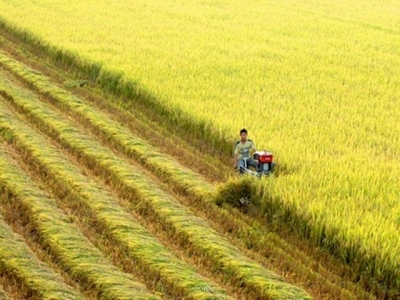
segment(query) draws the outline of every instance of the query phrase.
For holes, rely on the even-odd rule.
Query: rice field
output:
[[[158,2],[154,1],[70,1],[68,5],[53,1],[0,1],[1,45],[6,51],[0,53],[1,136],[3,140],[7,174],[16,166],[20,177],[33,190],[46,194],[38,205],[49,201],[60,206],[58,213],[81,218],[63,229],[78,227],[76,239],[114,272],[104,276],[100,269],[89,275],[89,269],[79,271],[79,258],[69,259],[62,249],[62,240],[50,241],[39,220],[28,218],[27,222],[38,231],[40,244],[65,272],[67,282],[85,282],[71,288],[84,297],[112,299],[118,290],[107,292],[116,282],[125,282],[117,288],[128,290],[141,285],[140,293],[153,299],[300,299],[315,298],[345,299],[396,298],[400,289],[399,199],[400,195],[400,74],[395,66],[400,63],[399,21],[400,5],[395,1],[290,1],[244,2],[235,0]],[[234,208],[215,205],[216,183],[224,182],[230,173],[232,145],[241,127],[246,127],[257,146],[274,152],[278,165],[277,175],[251,184],[253,210],[250,218]],[[304,254],[294,243],[286,242],[266,228],[285,228],[312,247],[320,247],[341,262],[317,265],[309,253]],[[6,175],[1,183],[7,193],[1,210],[9,227],[17,226],[7,215],[7,198],[17,199],[22,214],[36,216],[30,209],[26,198]],[[269,255],[291,262],[290,267],[271,262]],[[24,292],[37,296],[37,286],[31,285]],[[16,287],[24,279],[10,272]],[[105,280],[110,275],[110,281],[97,285],[96,280]],[[141,238],[134,242],[133,232]],[[118,254],[107,258],[115,250]]]

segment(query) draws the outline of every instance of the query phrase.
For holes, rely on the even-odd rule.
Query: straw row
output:
[[[39,260],[27,245],[22,237],[13,232],[11,228],[6,223],[0,214],[0,273],[4,274],[8,274],[17,280],[21,287],[21,290],[25,290],[30,296],[42,299],[76,300],[85,298],[80,293],[64,283],[62,277],[53,271],[50,267]],[[3,165],[7,155],[1,144],[0,147],[0,163]],[[5,177],[7,170],[1,169],[1,179]],[[6,197],[4,193],[0,198],[1,202]],[[3,180],[1,180],[0,185],[3,189]]]
[[[153,236],[137,223],[130,214],[120,207],[114,198],[94,181],[87,177],[60,152],[51,145],[48,141],[26,125],[18,121],[13,115],[9,114],[0,118],[0,131],[17,145],[30,161],[40,165],[51,179],[50,185],[55,185],[55,189],[61,194],[69,194],[76,201],[86,215],[89,211],[101,227],[100,231],[105,233],[124,249],[128,249],[125,253],[139,265],[143,275],[148,282],[160,277],[161,282],[168,288],[165,292],[179,298],[184,297],[188,299],[228,299],[226,292],[213,283],[199,275],[192,267],[179,260]],[[1,111],[7,111],[3,106]]]
[[[9,205],[21,210],[21,212],[37,230],[42,239],[43,247],[50,249],[64,269],[68,270],[73,278],[81,283],[85,281],[87,287],[94,286],[98,295],[105,299],[130,299],[134,297],[138,299],[160,299],[148,291],[144,285],[139,283],[131,276],[122,272],[110,263],[102,254],[79,230],[63,212],[58,209],[55,201],[47,196],[16,164],[1,152],[0,173],[0,180],[3,190],[14,196],[9,201]],[[2,123],[8,120],[2,117]]]
[[[0,288],[0,299],[3,300],[11,300],[11,299],[6,293],[3,289]]]

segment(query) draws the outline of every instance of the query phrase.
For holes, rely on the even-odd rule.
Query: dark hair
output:
[[[247,135],[247,130],[244,128],[240,130],[240,136],[242,133],[246,133]]]

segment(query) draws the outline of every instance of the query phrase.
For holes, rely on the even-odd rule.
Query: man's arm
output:
[[[238,141],[235,145],[234,152],[234,167],[237,167],[238,157],[238,152],[239,154],[238,147],[238,143],[239,145]]]

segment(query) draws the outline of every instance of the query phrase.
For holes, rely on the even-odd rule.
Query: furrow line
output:
[[[2,290],[1,285],[0,288],[0,300],[12,300],[6,293],[6,292]]]
[[[99,250],[93,246],[87,238],[83,236],[77,227],[58,209],[54,200],[36,186],[32,181],[18,166],[16,162],[9,159],[2,148],[0,154],[1,159],[0,166],[0,184],[5,192],[12,196],[6,204],[14,212],[19,211],[21,216],[25,216],[29,223],[35,228],[42,239],[43,246],[48,248],[58,260],[71,274],[75,279],[84,284],[87,289],[95,288],[100,299],[129,299],[133,297],[137,299],[161,299],[148,291],[145,286],[137,282],[130,276],[122,272],[105,259]]]
[[[45,139],[41,137],[10,114],[4,115],[0,119],[0,132],[11,141],[28,156],[30,161],[43,166],[44,170],[51,176],[53,181],[57,181],[60,194],[69,194],[79,202],[85,211],[89,210],[101,225],[102,229],[127,251],[126,255],[133,259],[143,268],[141,272],[149,284],[156,278],[160,278],[162,285],[169,286],[168,293],[177,298],[194,299],[230,299],[222,289],[196,273],[194,269],[177,259],[148,232],[134,221],[131,215],[118,205],[111,195],[99,187],[95,182],[84,176],[78,168],[70,163],[66,158],[49,144]],[[8,111],[3,106],[1,111]]]
[[[152,214],[164,224],[166,228],[175,233],[180,239],[182,243],[191,245],[195,253],[206,258],[209,262],[209,266],[216,271],[223,272],[227,279],[240,285],[252,296],[261,299],[280,298],[284,299],[295,298],[310,298],[307,294],[299,288],[284,283],[283,278],[269,271],[243,255],[237,248],[230,245],[226,239],[221,237],[202,220],[193,215],[188,209],[181,205],[172,197],[161,190],[152,182],[146,179],[141,170],[133,166],[128,165],[125,160],[121,159],[108,149],[101,146],[80,132],[69,121],[65,120],[42,104],[38,100],[32,101],[25,100],[35,96],[26,92],[22,96],[10,86],[2,89],[7,97],[18,109],[22,111],[50,135],[79,157],[90,167],[97,170],[109,179],[111,184],[119,188],[121,193],[135,202],[141,199],[138,209],[142,214]]]
[[[0,215],[0,273],[7,274],[11,281],[15,280],[20,287],[19,292],[23,294],[24,298],[28,299],[58,299],[62,300],[73,299],[85,299],[80,293],[64,283],[60,275],[56,273],[44,263],[40,261],[26,244],[21,236],[14,233],[10,227],[6,224],[2,215]],[[3,162],[3,156],[7,154],[0,147],[0,162]]]
[[[12,274],[4,271],[1,271],[4,267],[0,267],[0,295],[0,299],[4,299],[1,297],[5,297],[5,299],[8,299],[17,300],[26,298],[26,296],[28,289],[22,285],[20,280]],[[1,212],[0,214],[1,218],[3,218]],[[14,234],[18,236],[18,234],[14,232]],[[66,282],[63,283],[68,285]],[[27,245],[25,247],[29,248]],[[1,262],[2,258],[0,258]],[[55,272],[53,271],[53,273],[57,273]],[[9,229],[13,230],[12,228]],[[39,260],[41,259],[36,258]],[[32,292],[28,292],[31,293],[32,295]]]

